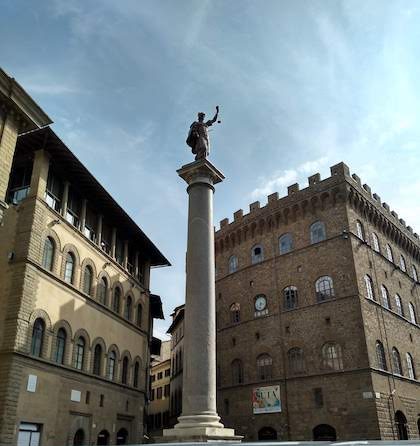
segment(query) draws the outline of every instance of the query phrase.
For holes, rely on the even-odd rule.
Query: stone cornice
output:
[[[6,107],[15,112],[22,122],[19,131],[28,131],[48,125],[52,123],[52,121],[49,117],[38,105],[31,97],[19,84],[15,79],[10,77],[0,68],[0,101],[5,103]]]

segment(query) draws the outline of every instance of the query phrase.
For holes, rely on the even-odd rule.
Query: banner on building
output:
[[[263,387],[253,388],[253,414],[272,413],[281,412],[280,386],[267,386]]]

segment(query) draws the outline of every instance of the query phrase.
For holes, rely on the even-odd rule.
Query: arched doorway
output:
[[[397,411],[395,414],[395,422],[397,430],[398,439],[401,440],[408,440],[407,421],[406,417],[405,416],[402,411]]]
[[[110,437],[108,431],[104,430],[103,430],[98,434],[97,441],[97,445],[100,446],[105,446],[109,445],[109,439]]]
[[[267,441],[273,440],[277,440],[277,434],[276,430],[271,427],[262,427],[258,432],[258,440]]]
[[[331,426],[326,424],[322,424],[317,426],[313,429],[313,440],[316,441],[335,441],[337,438],[336,434],[336,430]]]
[[[125,428],[121,428],[117,433],[116,442],[117,445],[126,445],[128,442],[128,432]]]
[[[74,437],[73,442],[73,446],[83,446],[85,443],[85,435],[83,429],[78,429],[75,434]]]

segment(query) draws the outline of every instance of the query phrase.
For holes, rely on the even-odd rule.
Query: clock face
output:
[[[264,296],[259,296],[255,301],[255,308],[257,311],[261,311],[265,309],[267,304],[266,299]]]

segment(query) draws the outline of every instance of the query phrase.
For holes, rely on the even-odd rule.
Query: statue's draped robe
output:
[[[212,121],[203,122],[199,122],[195,121],[195,122],[191,124],[190,128],[186,142],[192,149],[192,153],[196,155],[196,159],[204,158],[209,155],[210,144],[209,140],[208,131],[208,126],[212,125]]]

